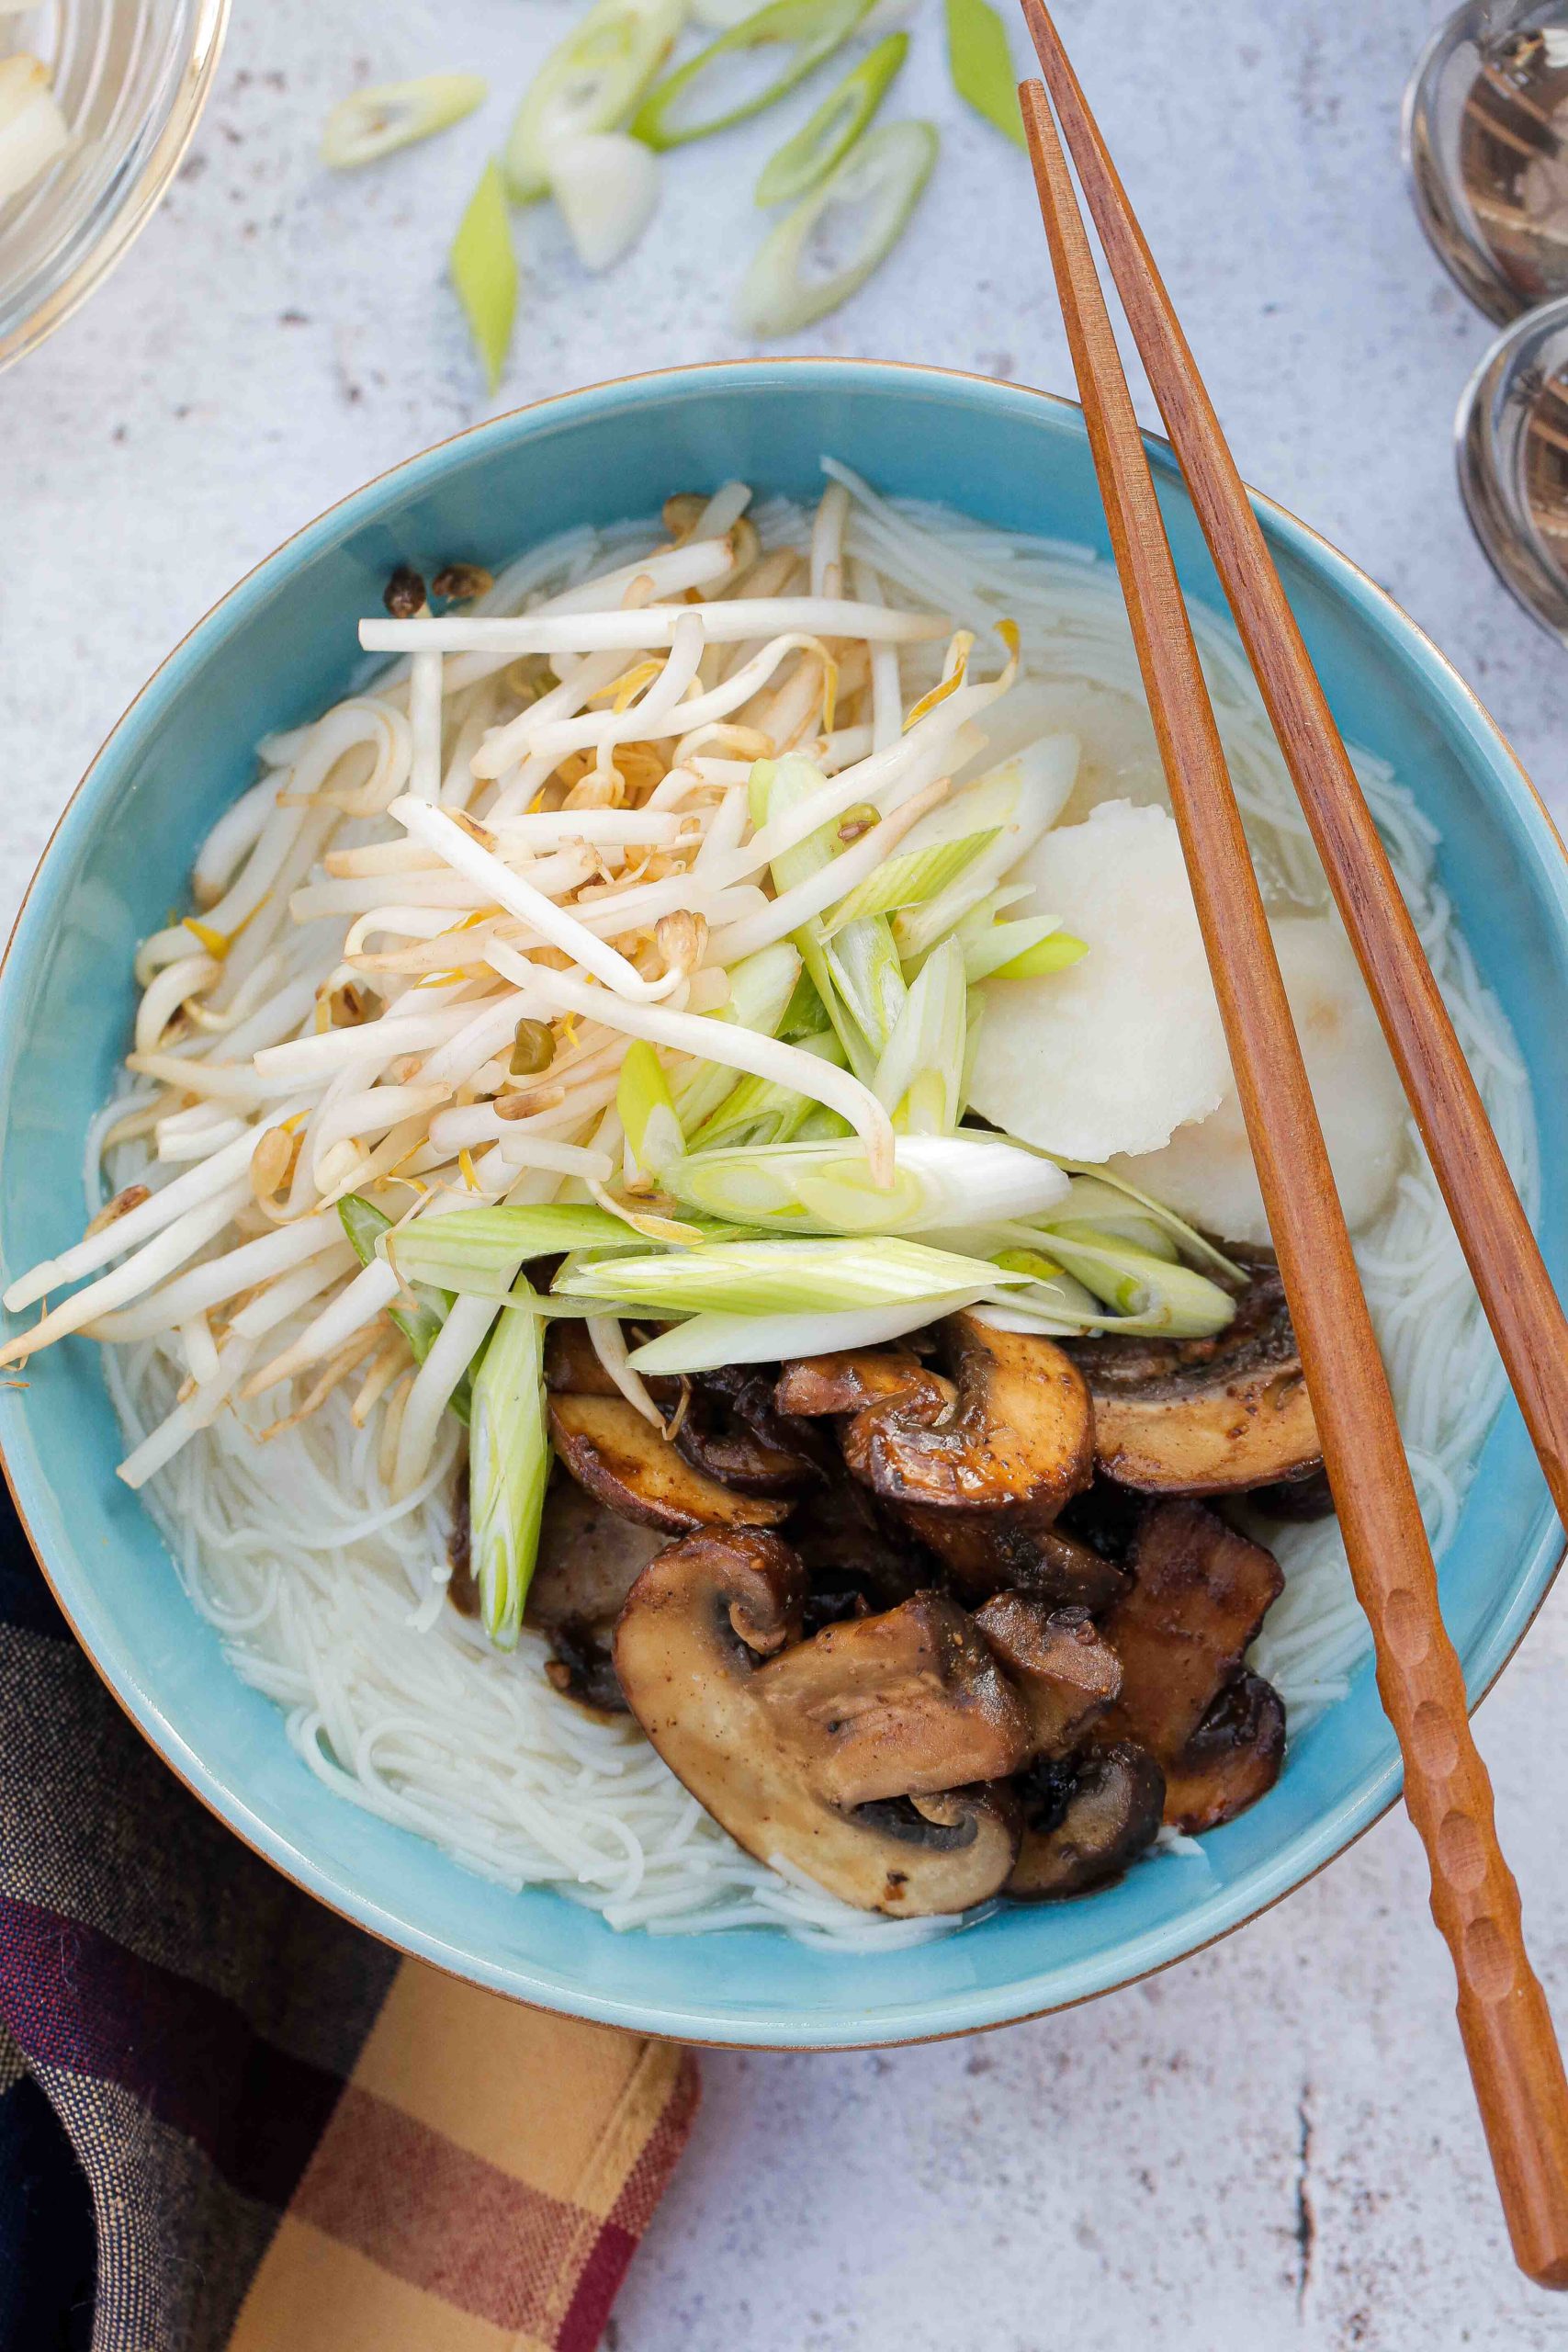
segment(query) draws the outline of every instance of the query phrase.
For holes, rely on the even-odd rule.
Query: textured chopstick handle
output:
[[[1082,218],[1043,89],[1031,82],[1020,93],[1040,202],[1117,564],[1242,1104],[1355,1584],[1372,1625],[1381,1689],[1404,1758],[1408,1805],[1429,1858],[1434,1915],[1454,1957],[1462,2030],[1516,2254],[1530,2276],[1547,2286],[1568,2281],[1568,2088],[1545,2003],[1524,1951],[1517,1893],[1497,1845],[1491,1786],[1471,1734],[1461,1668],[1442,1623],[1430,1550],[1335,1185],[1189,619]],[[1056,37],[1033,0],[1023,3],[1047,72]]]

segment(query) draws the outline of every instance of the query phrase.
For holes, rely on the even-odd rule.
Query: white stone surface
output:
[[[1525,2352],[1562,2341],[1565,2314],[1512,2273],[1458,2047],[1447,1963],[1426,1918],[1419,1851],[1398,1818],[1260,1923],[1176,1972],[1066,2016],[967,2042],[863,2056],[708,2055],[705,2104],[691,2153],[622,2296],[615,2330],[622,2352],[1249,2352],[1258,2346]],[[286,534],[371,474],[486,413],[441,274],[453,218],[532,62],[574,12],[568,0],[241,0],[210,113],[163,213],[88,310],[0,386],[0,886],[7,915],[78,773],[144,674],[213,600]],[[1168,274],[1245,471],[1348,548],[1425,624],[1484,696],[1560,812],[1568,805],[1561,656],[1510,605],[1471,543],[1451,481],[1449,421],[1486,333],[1431,262],[1406,206],[1396,155],[1399,90],[1431,13],[1419,0],[1059,0],[1060,19]],[[800,346],[941,362],[1066,389],[1070,379],[1024,165],[947,93],[935,0],[919,0],[912,60],[893,107],[938,119],[945,151],[919,232],[866,292]],[[773,119],[673,162],[652,233],[614,277],[585,280],[543,211],[524,223],[528,278],[514,363],[498,406],[623,371],[734,353],[728,300],[757,232],[749,187],[781,130]],[[1561,1827],[1562,1673],[1568,1604],[1551,1603],[1480,1725],[1540,1967],[1568,2022],[1568,1882]],[[496,92],[484,116],[371,175],[332,179],[313,161],[320,116],[347,86],[448,66],[486,70]]]

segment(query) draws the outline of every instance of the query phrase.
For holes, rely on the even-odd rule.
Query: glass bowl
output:
[[[230,0],[43,0],[18,11],[0,5],[0,55],[19,51],[39,56],[51,69],[54,91],[70,130],[70,146],[40,179],[0,209],[0,368],[22,356],[70,314],[121,256],[155,207],[186,150],[213,78]]]

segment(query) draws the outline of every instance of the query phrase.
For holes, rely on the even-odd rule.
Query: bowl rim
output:
[[[199,123],[218,70],[230,20],[231,0],[196,0],[187,56],[166,119],[129,189],[108,216],[101,232],[58,283],[48,288],[0,344],[0,372],[18,361],[69,319],[120,262],[157,209]]]
[[[463,1961],[437,1934],[338,1881],[249,1806],[241,1791],[203,1761],[123,1662],[119,1680],[84,1634],[36,1537],[1,1433],[0,1471],[49,1590],[78,1645],[114,1701],[192,1797],[292,1883],[393,1951],[526,2007],[704,2047],[798,2051],[916,2046],[1053,2015],[1142,1982],[1208,1949],[1263,1915],[1337,1860],[1393,1807],[1402,1788],[1397,1755],[1358,1796],[1283,1846],[1213,1930],[1169,1952],[1139,1954],[1135,1947],[1163,1941],[1168,1927],[1131,1938],[1135,1965],[1103,1967],[1086,1988],[1032,2006],[1032,1979],[937,1997],[923,2006],[952,2019],[908,2030],[839,2033],[809,2015],[784,2039],[697,2008],[648,2010],[579,1984],[520,1991],[514,1966]],[[185,631],[118,715],[66,800],[42,850],[0,952],[0,989],[56,849],[122,733],[175,662],[260,579],[394,480],[467,443],[556,410],[710,377],[770,379],[799,369],[923,379],[1084,417],[1081,403],[1066,395],[925,363],[820,354],[691,362],[606,379],[550,394],[466,426],[391,464],[323,508],[254,563]],[[1476,694],[1427,634],[1371,574],[1285,505],[1247,485],[1249,499],[1288,542],[1296,538],[1334,586],[1349,588],[1396,625],[1437,686],[1445,688],[1504,759],[1506,782],[1558,854],[1564,928],[1568,928],[1568,844],[1509,741]],[[1502,1643],[1466,1700],[1472,1716],[1514,1657],[1568,1558],[1568,1537],[1548,1526],[1501,1622]],[[1168,438],[1144,430],[1142,439],[1162,471],[1181,481]]]

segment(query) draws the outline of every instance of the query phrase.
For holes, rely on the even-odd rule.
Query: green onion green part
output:
[[[622,1064],[616,1093],[616,1107],[631,1152],[639,1169],[653,1176],[685,1152],[685,1139],[664,1072],[652,1045],[639,1039],[628,1046]]]
[[[492,159],[488,164],[461,220],[449,254],[450,274],[485,369],[488,390],[493,393],[501,381],[515,317],[519,281],[501,170]]]
[[[904,62],[908,47],[908,35],[897,31],[885,38],[851,71],[801,128],[773,155],[760,176],[755,192],[755,203],[765,208],[799,199],[829,173],[855,143],[869,124]]]
[[[987,1283],[1016,1281],[983,1261],[908,1240],[880,1237],[867,1239],[770,1239],[705,1246],[676,1255],[651,1255],[603,1261],[573,1271],[569,1295],[600,1299],[625,1314],[711,1311],[752,1315],[830,1311],[920,1302]]]
[[[935,162],[939,144],[937,131],[928,121],[898,121],[868,131],[823,181],[778,223],[753,259],[737,302],[737,322],[741,331],[760,338],[782,337],[813,323],[847,301],[883,263],[906,231]],[[835,207],[853,220],[851,258],[828,276],[807,277],[805,266]]]
[[[630,125],[633,134],[658,150],[669,149],[732,127],[777,103],[844,43],[871,6],[873,0],[774,0],[724,33],[649,91]],[[694,118],[684,104],[693,89],[724,60],[760,47],[788,44],[793,51],[780,74],[722,112]]]
[[[987,0],[946,0],[946,23],[950,74],[959,96],[1021,149],[1027,148],[1017,93],[1018,79],[1002,19]]]

